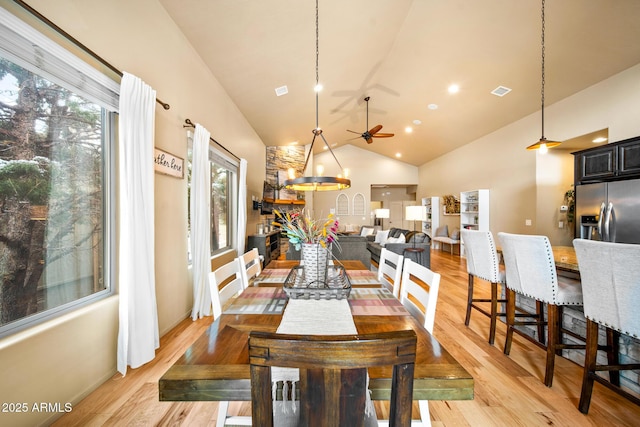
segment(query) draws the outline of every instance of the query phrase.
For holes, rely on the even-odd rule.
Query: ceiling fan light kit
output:
[[[544,134],[544,105],[545,67],[545,0],[542,0],[541,16],[542,18],[542,31],[541,40],[542,52],[541,59],[541,108],[541,137],[539,141],[527,147],[527,150],[540,150],[541,153],[546,153],[549,148],[555,147],[561,144],[561,142],[547,140]]]
[[[319,125],[318,112],[318,94],[320,86],[319,81],[319,13],[318,0],[316,0],[316,12],[315,16],[316,36],[316,83],[315,87],[316,107],[316,126],[312,131],[313,137],[309,151],[306,158],[302,173],[304,174],[307,168],[309,160],[313,152],[313,148],[315,141],[318,136],[322,139],[341,170],[345,175],[344,179],[341,175],[335,177],[329,176],[323,176],[319,173],[315,176],[304,176],[296,178],[289,174],[289,179],[285,180],[284,184],[287,189],[297,191],[331,191],[347,189],[351,186],[350,180],[346,177],[348,172],[341,165],[324,136]]]

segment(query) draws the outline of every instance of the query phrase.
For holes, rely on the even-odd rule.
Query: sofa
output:
[[[332,244],[332,256],[338,260],[360,260],[369,270],[371,263],[371,256],[367,248],[368,241],[366,236],[354,235],[342,235],[338,237],[339,249],[337,244]],[[285,259],[300,260],[300,251],[295,249],[294,245],[290,244]]]
[[[391,228],[387,231],[380,231],[374,236],[367,236],[367,249],[370,253],[372,263],[379,264],[380,254],[383,247],[391,251],[404,256],[409,259],[418,262],[428,268],[430,268],[430,256],[431,240],[429,236],[424,233],[397,228]],[[421,253],[417,253],[405,252],[405,249],[413,248],[415,243],[415,248],[421,248],[425,250]],[[402,240],[401,235],[404,236],[404,242],[396,242],[393,240]],[[384,242],[380,241],[384,238]]]

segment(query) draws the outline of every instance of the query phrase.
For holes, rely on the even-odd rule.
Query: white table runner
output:
[[[341,335],[358,334],[352,315],[348,300],[314,300],[290,299],[284,311],[277,333],[311,335]],[[289,381],[294,382],[299,381],[299,369],[273,367],[271,371],[275,391],[275,383],[283,380],[285,384]],[[281,405],[274,405],[276,415],[285,415],[297,412],[297,403],[283,401]],[[366,416],[365,425],[377,425],[374,408],[369,395],[367,395]],[[287,390],[283,390],[283,396],[288,395]],[[295,389],[290,395],[295,396]]]
[[[290,299],[284,311],[277,333],[288,334],[315,335],[337,335],[358,334],[355,326],[349,305],[347,300],[314,300]],[[299,381],[298,370],[293,368],[272,368],[272,381]]]

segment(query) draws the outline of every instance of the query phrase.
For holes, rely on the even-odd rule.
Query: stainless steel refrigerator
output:
[[[581,238],[614,242],[640,244],[640,179],[627,180],[579,185],[576,186],[576,237]]]

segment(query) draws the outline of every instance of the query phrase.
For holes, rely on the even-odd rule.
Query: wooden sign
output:
[[[182,179],[184,176],[184,159],[178,157],[162,150],[155,148],[154,156],[155,170],[156,172],[164,174]]]

